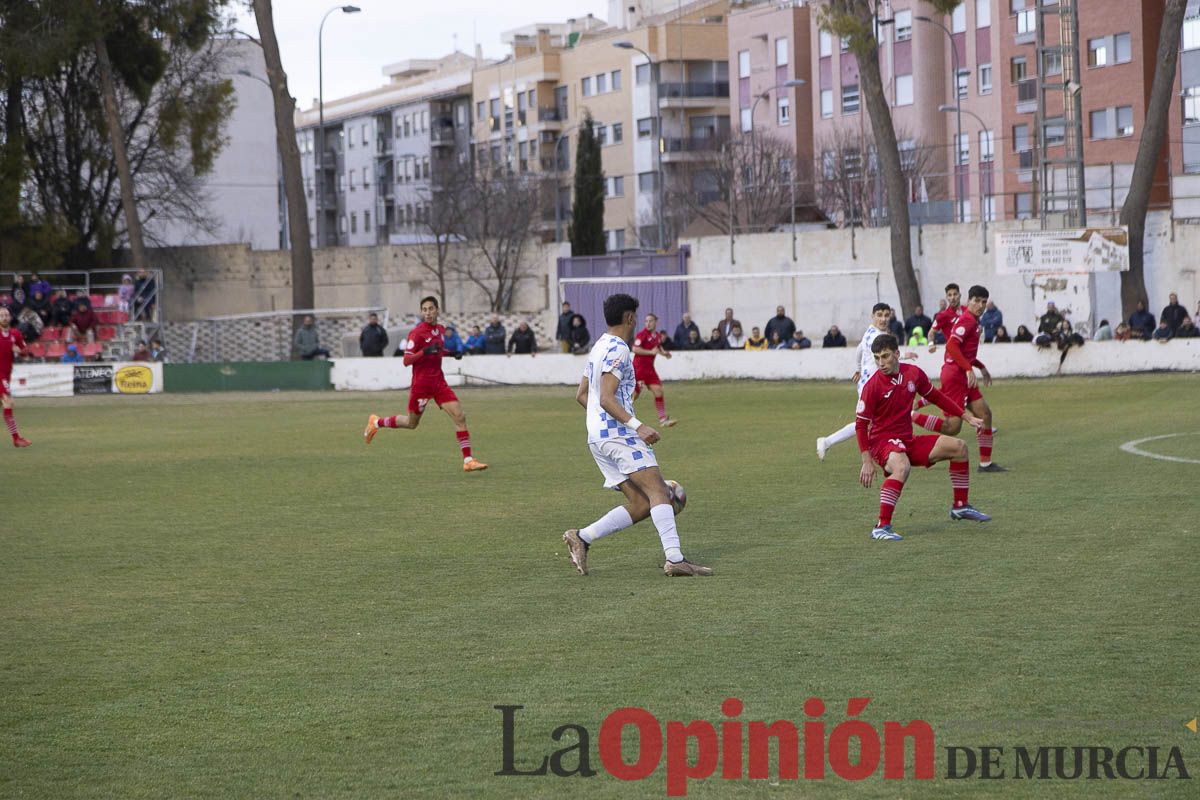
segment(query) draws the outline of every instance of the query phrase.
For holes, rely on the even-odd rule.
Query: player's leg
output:
[[[370,444],[376,433],[382,428],[405,429],[417,429],[430,395],[414,386],[410,390],[408,402],[408,413],[405,417],[399,415],[382,417],[374,414],[370,415],[364,433],[365,443]]]
[[[623,474],[621,464],[613,457],[612,443],[598,443],[589,445],[593,456],[605,480],[605,488],[618,489],[625,497],[627,503],[615,507],[585,528],[567,530],[562,537],[567,545],[572,563],[581,575],[587,575],[587,553],[592,543],[599,539],[627,528],[650,515],[650,504],[645,494]]]
[[[20,436],[15,421],[13,410],[13,400],[9,388],[9,381],[5,380],[0,386],[0,405],[3,409],[3,416],[7,429],[11,436],[15,447],[27,447],[32,443]]]
[[[956,438],[943,435],[937,437],[931,447],[927,447],[928,453],[924,459],[927,467],[942,461],[949,461],[950,476],[953,496],[953,501],[950,515],[953,520],[989,521],[990,517],[969,504],[969,454],[965,441]],[[931,439],[934,437],[917,437],[921,439]]]
[[[639,378],[635,380],[635,385],[633,399],[636,401],[640,395],[645,385],[644,381]]]
[[[646,385],[653,395],[658,418],[663,427],[672,427],[678,422],[669,417],[665,410],[665,401],[662,383],[657,381]]]
[[[856,426],[856,422],[851,422],[834,432],[824,437],[818,437],[816,446],[819,459],[823,460],[829,449],[839,443],[855,437]]]
[[[910,464],[907,454],[900,450],[890,450],[883,464],[885,478],[880,490],[880,509],[877,524],[871,533],[871,539],[893,541],[903,538],[892,529],[891,522],[895,507],[910,473]]]
[[[689,562],[684,557],[681,551],[670,491],[662,477],[658,466],[654,465],[628,474],[629,481],[645,496],[649,505],[649,514],[659,535],[666,559],[663,571],[669,576],[705,576],[713,574],[710,568]]]
[[[982,419],[983,423],[976,433],[979,452],[979,470],[985,472],[1004,472],[1005,468],[992,462],[993,439],[994,433],[991,408],[981,394],[968,402],[968,407],[971,412]]]
[[[463,459],[464,471],[478,471],[486,469],[487,465],[474,458],[472,454],[470,436],[467,426],[466,416],[459,402],[456,398],[452,400],[448,399],[439,400],[440,406],[451,417],[456,429],[456,436]]]

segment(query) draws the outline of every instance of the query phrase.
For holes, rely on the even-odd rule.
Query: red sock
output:
[[[977,439],[979,451],[980,466],[990,464],[993,444],[993,438],[992,429],[990,428],[980,428],[977,432]]]
[[[655,406],[660,420],[666,420],[667,416],[665,410],[665,401],[663,397],[655,397]]]
[[[472,453],[469,432],[465,430],[461,431],[456,431],[456,436],[464,458],[472,458]]]
[[[14,441],[18,439],[19,435],[12,409],[3,409],[3,416],[8,430],[11,436]]]
[[[886,525],[891,523],[894,508],[904,487],[903,482],[889,477],[882,485],[880,493],[880,509],[878,526]]]
[[[912,415],[913,422],[918,426],[934,432],[940,433],[944,423],[944,418],[924,413],[914,412]]]
[[[950,476],[953,493],[953,507],[959,508],[968,504],[969,480],[969,461],[950,461]]]
[[[378,427],[383,428],[396,428],[400,427],[398,423],[401,418],[398,416],[381,417],[378,422]]]

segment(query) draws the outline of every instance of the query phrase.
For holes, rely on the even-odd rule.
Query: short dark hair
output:
[[[873,354],[877,354],[885,350],[899,350],[899,344],[897,338],[891,334],[881,334],[874,339],[871,346],[871,350]]]
[[[1106,319],[1102,319],[1100,324],[1103,326],[1107,326],[1111,323]]]
[[[437,297],[432,295],[424,297],[420,300],[419,307],[422,306],[427,302],[432,302],[436,308],[440,309],[440,305]]]
[[[620,325],[623,321],[626,312],[636,312],[640,302],[630,295],[622,293],[613,295],[605,299],[603,306],[605,321],[607,325],[612,326]]]
[[[872,314],[881,311],[892,311],[891,307],[887,303],[879,302],[874,305],[872,309]]]
[[[944,291],[948,293],[950,290],[961,291],[958,283],[951,283],[947,284]]]
[[[988,289],[981,285],[972,285],[968,291],[968,299],[977,298],[986,300],[990,297]]]

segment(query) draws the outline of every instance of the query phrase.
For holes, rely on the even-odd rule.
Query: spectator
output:
[[[696,334],[696,340],[700,342],[700,332],[698,327],[692,320],[690,314],[685,312],[682,316],[682,320],[675,330],[673,340],[676,347],[680,349],[689,349],[684,346],[690,341],[690,335],[693,330]]]
[[[726,337],[722,336],[719,328],[714,328],[709,339],[705,344],[706,349],[711,350],[719,350],[728,349],[728,343]]]
[[[925,333],[925,329],[919,325],[912,328],[912,331],[908,339],[908,346],[912,347],[924,345],[928,345],[928,339]]]
[[[809,349],[812,345],[810,340],[805,336],[801,330],[797,330],[794,334],[789,344],[789,349]]]
[[[1132,331],[1128,324],[1124,322],[1120,322],[1115,331],[1114,338],[1116,341],[1123,342],[1129,341],[1132,337]]]
[[[1046,311],[1039,319],[1038,332],[1047,335],[1054,335],[1058,329],[1059,324],[1065,319],[1057,309],[1056,304],[1052,301],[1048,301]]]
[[[772,333],[770,342],[769,349],[774,350],[785,350],[790,348],[790,336],[787,340],[780,338],[778,331]]]
[[[1184,319],[1188,316],[1185,308],[1179,303],[1177,294],[1173,292],[1169,294],[1169,304],[1163,310],[1160,317],[1160,321],[1166,321],[1171,329],[1174,334]]]
[[[157,338],[151,339],[150,350],[150,356],[152,361],[167,363],[167,358],[166,349],[161,340]]]
[[[370,313],[368,323],[362,330],[360,334],[360,350],[363,357],[382,357],[389,342],[387,332],[379,323],[378,314]]]
[[[768,343],[765,337],[762,336],[759,327],[753,327],[750,336],[744,344],[744,350],[758,350],[760,351],[768,349]]]
[[[505,343],[507,336],[505,328],[501,322],[499,316],[494,314],[489,324],[484,331],[485,343],[485,353],[490,355],[499,354],[504,354],[505,350]]]
[[[130,359],[132,361],[151,361],[152,357],[151,353],[145,341],[139,341],[135,350]]]
[[[929,328],[933,330],[933,345],[944,345],[946,341],[943,331],[939,329]],[[937,313],[939,314],[947,308],[948,304],[945,298],[939,298],[939,308]]]
[[[847,347],[847,340],[840,331],[837,325],[832,325],[823,339],[823,348],[840,347]]]
[[[535,355],[537,351],[536,336],[526,321],[522,321],[512,335],[508,344],[508,354],[526,354]]]
[[[76,303],[75,310],[70,317],[70,328],[68,332],[68,341],[94,341],[98,320],[87,299],[79,298]]]
[[[1174,334],[1170,327],[1168,321],[1164,319],[1154,331],[1152,337],[1154,340],[1165,343],[1174,337]]]
[[[1071,325],[1067,320],[1063,319],[1051,333],[1039,332],[1034,339],[1035,346],[1043,349],[1062,342],[1071,334]]]
[[[29,293],[23,276],[18,274],[14,276],[12,286],[10,291],[12,299],[10,310],[15,319],[25,307],[28,301]]]
[[[898,320],[893,313],[889,318],[887,332],[896,337],[898,342],[903,342],[905,339],[905,329],[903,323]]]
[[[1109,341],[1113,339],[1113,331],[1108,320],[1103,318],[1095,332],[1093,338],[1094,341]]]
[[[39,315],[30,308],[26,307],[19,314],[17,328],[21,332],[22,336],[27,343],[33,342],[39,338],[43,329],[43,323]]]
[[[785,342],[792,338],[796,328],[794,321],[785,315],[785,308],[781,305],[776,307],[776,315],[769,320],[764,328],[765,338],[770,341],[774,341],[773,334],[777,332],[779,335],[779,340]]]
[[[43,278],[41,278],[37,272],[32,272],[30,278],[29,294],[32,295],[36,292],[40,291],[45,298],[50,298],[52,291],[51,284]]]
[[[73,309],[73,305],[65,290],[59,289],[55,293],[51,303],[51,316],[53,324],[58,327],[67,327],[70,323],[70,319]]]
[[[1175,338],[1194,338],[1200,335],[1200,331],[1194,323],[1192,317],[1185,315],[1180,325],[1175,332]]]
[[[1029,343],[1033,341],[1033,336],[1031,331],[1024,325],[1019,325],[1016,335],[1012,338],[1014,343]]]
[[[453,325],[446,325],[443,340],[444,349],[451,354],[466,352],[466,347],[462,339]]]
[[[688,339],[678,349],[685,351],[696,351],[705,349],[705,343],[700,337],[699,330],[693,325],[688,331]]]
[[[569,302],[563,302],[561,312],[557,323],[556,336],[556,340],[559,344],[562,353],[567,353],[571,351],[571,331],[575,315]]]
[[[923,334],[929,331],[932,326],[932,321],[928,316],[924,314],[923,307],[919,305],[914,309],[914,313],[905,322],[906,337],[910,340],[916,328],[920,328]]]
[[[997,329],[1003,325],[1003,317],[1002,313],[995,305],[993,301],[989,300],[986,305],[985,309],[980,317],[979,322],[983,330],[984,338],[984,342],[992,342],[995,338]]]
[[[44,325],[52,323],[52,311],[50,301],[47,295],[40,290],[32,290],[27,306],[37,313],[42,320]]]
[[[128,274],[124,274],[121,280],[121,284],[118,290],[118,309],[128,312],[130,310],[135,291],[135,287],[133,277]]]
[[[315,318],[311,315],[306,315],[303,319],[302,325],[296,332],[294,340],[295,349],[302,360],[313,360],[317,357],[329,358],[330,351],[320,346],[319,335],[315,325]]]
[[[60,363],[70,364],[83,363],[85,360],[78,350],[77,346],[73,343],[67,345],[66,350],[60,358]],[[132,360],[139,360],[135,358]]]
[[[130,310],[133,317],[144,319],[152,319],[156,300],[156,281],[144,268],[138,271],[134,284],[135,288],[134,295],[137,301],[134,308]]]
[[[745,339],[741,325],[735,322],[726,338],[726,342],[729,349],[744,349],[745,343]]]
[[[726,308],[724,318],[719,322],[717,326],[720,331],[722,336],[727,340],[732,333],[734,327],[741,328],[741,323],[733,317],[733,308]]]
[[[996,343],[1011,343],[1012,339],[1008,333],[1005,326],[1002,325],[997,329],[994,341]]]
[[[591,336],[586,325],[586,319],[581,315],[575,314],[572,319],[569,344],[573,354],[588,354],[591,341]]]
[[[1156,324],[1154,317],[1146,310],[1146,306],[1144,302],[1138,301],[1135,312],[1131,316],[1128,322],[1131,330],[1131,338],[1150,339],[1154,333]]]
[[[471,333],[466,342],[467,352],[472,355],[481,355],[485,353],[486,349],[486,340],[479,326],[472,326]]]

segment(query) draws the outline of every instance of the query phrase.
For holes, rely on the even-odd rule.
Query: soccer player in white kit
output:
[[[663,569],[667,576],[705,576],[713,574],[710,568],[687,561],[681,551],[670,490],[663,480],[651,445],[660,439],[658,432],[637,420],[632,411],[636,383],[630,347],[636,324],[637,299],[627,294],[615,294],[604,300],[604,314],[608,329],[592,347],[575,399],[585,408],[589,448],[604,478],[605,488],[616,489],[624,494],[626,502],[584,528],[567,530],[563,535],[572,563],[581,575],[587,575],[587,551],[596,541],[650,517],[659,535],[666,559]]]
[[[872,324],[866,330],[855,352],[859,367],[852,380],[857,380],[857,394],[861,397],[863,389],[877,368],[871,346],[877,336],[888,332],[888,324],[894,311],[888,304],[880,302],[874,305],[872,311]],[[828,450],[835,445],[855,437],[856,422],[852,421],[830,435],[816,438],[816,449],[818,458],[823,461]],[[901,360],[917,359],[916,353],[910,352],[900,356]]]

